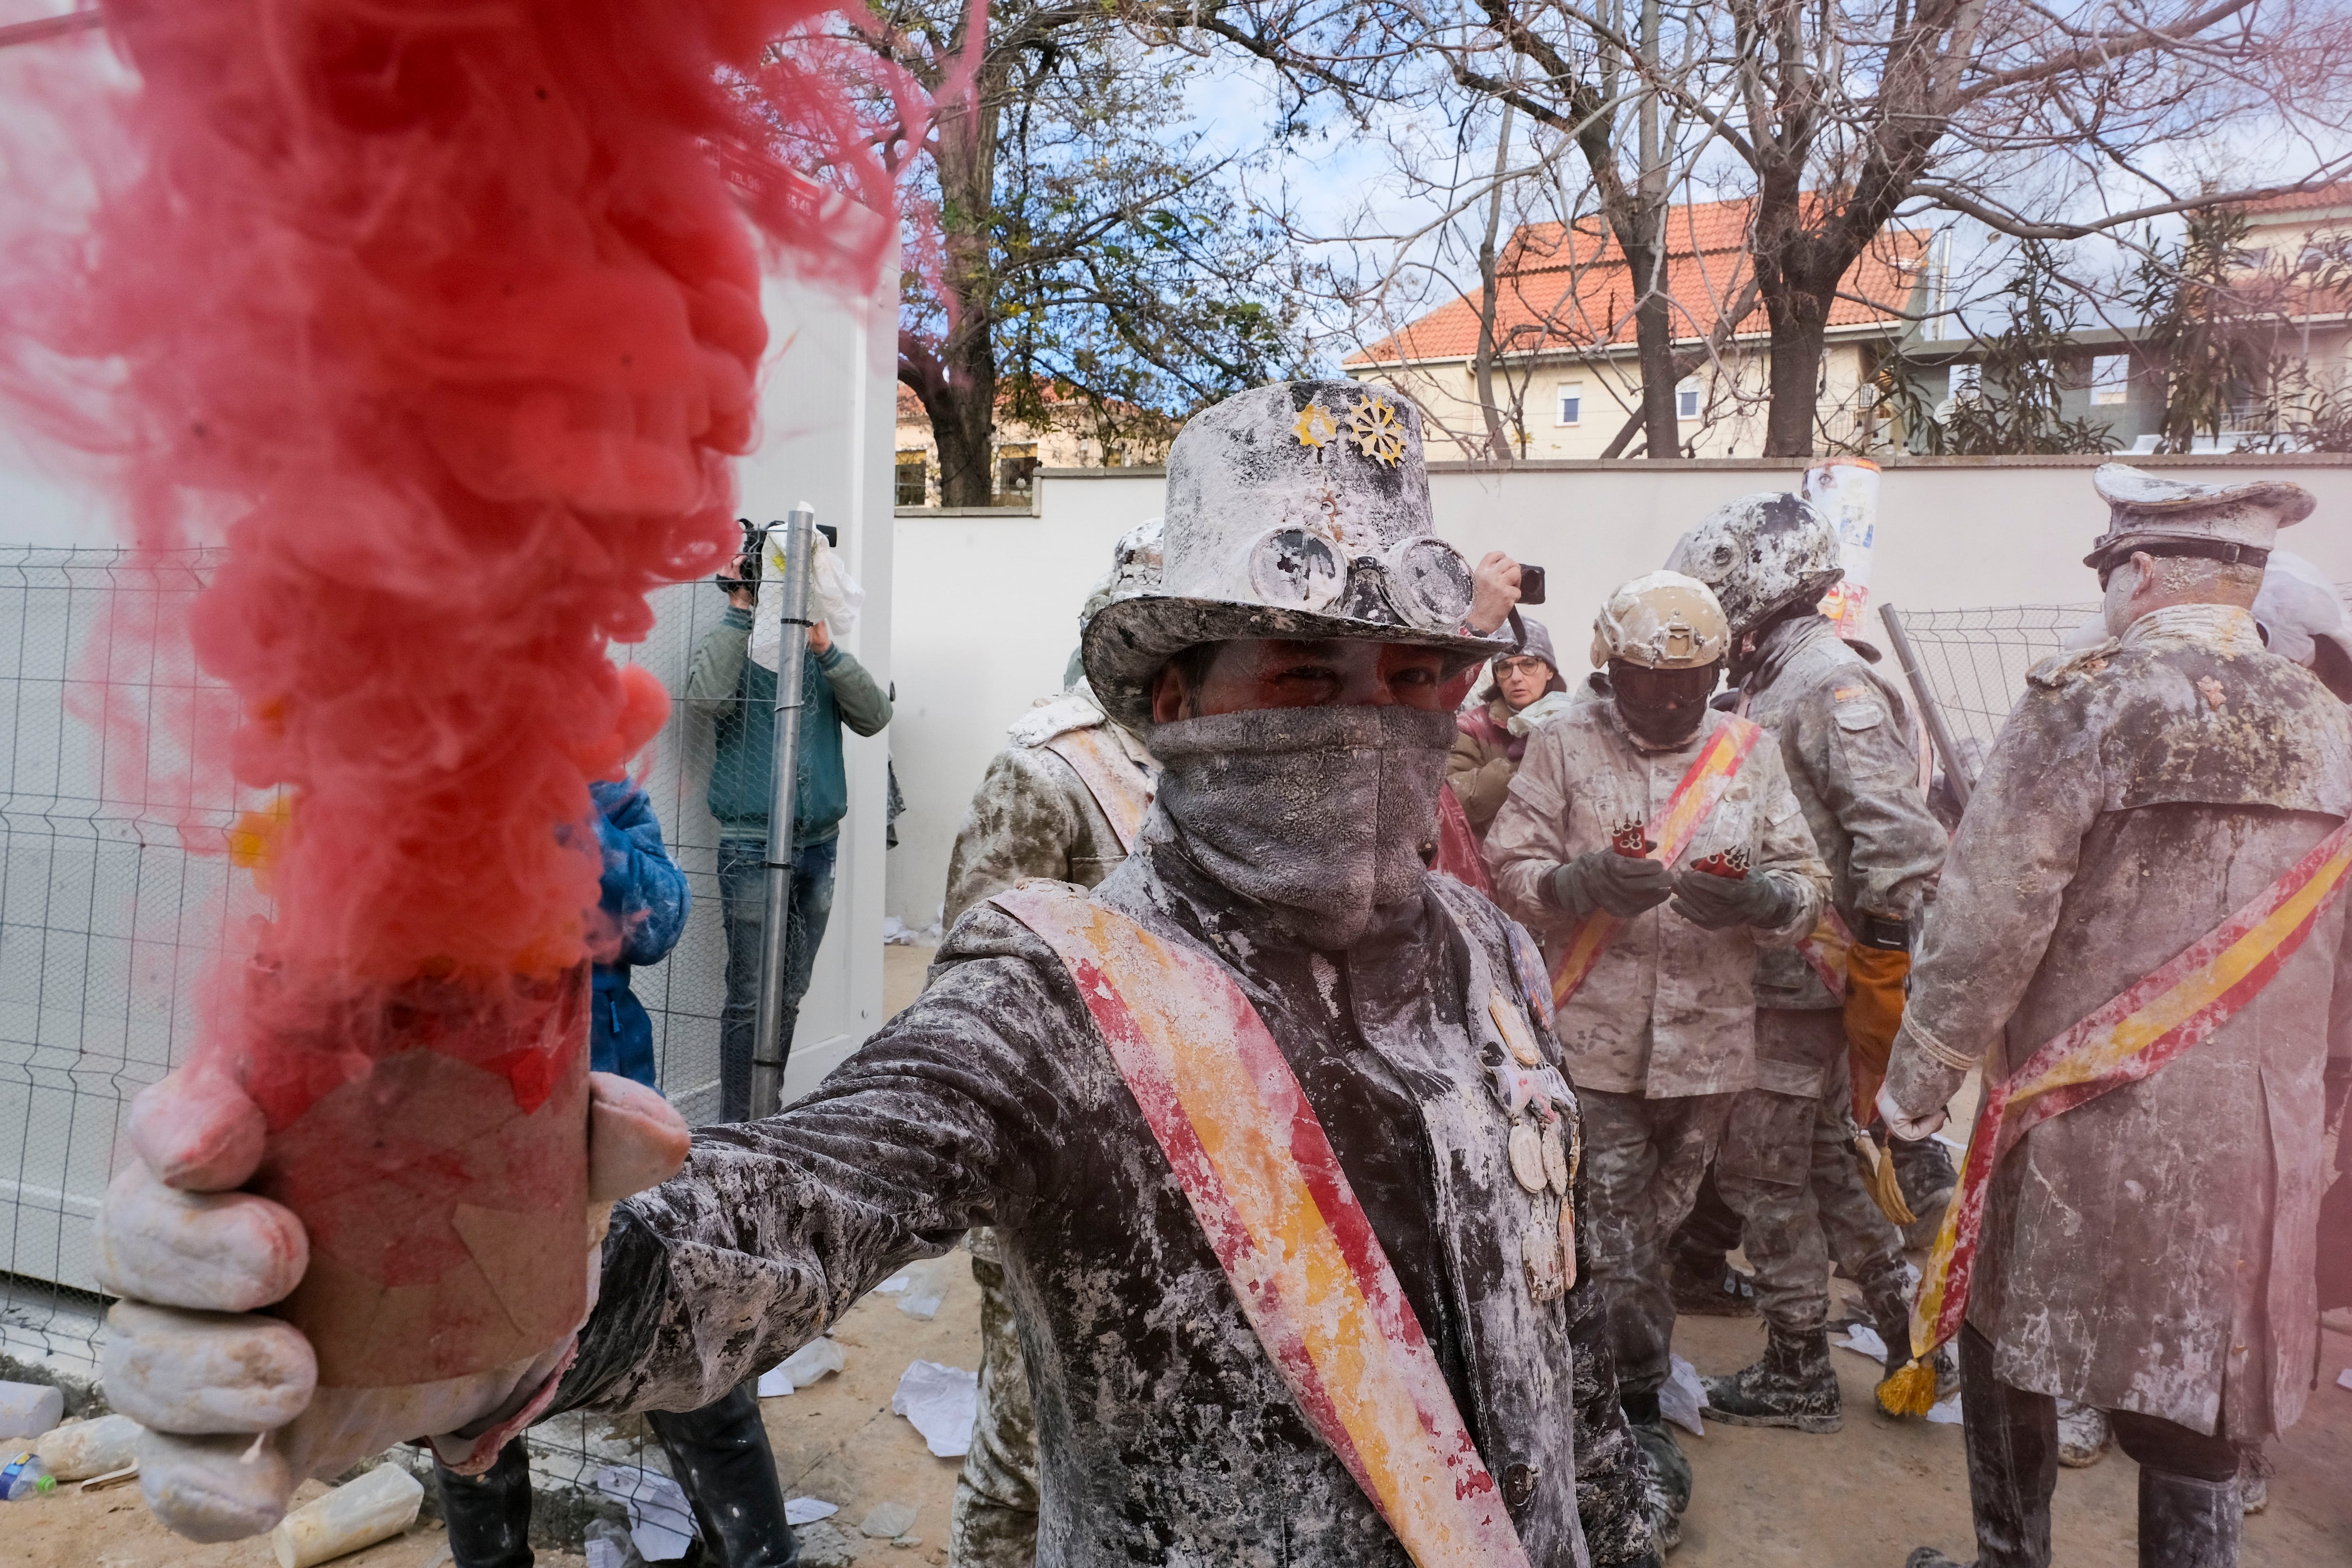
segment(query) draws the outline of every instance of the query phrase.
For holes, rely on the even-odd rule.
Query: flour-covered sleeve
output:
[[[1777,747],[1768,742],[1752,752],[1748,766],[1758,769],[1755,864],[1750,874],[1773,878],[1795,898],[1789,916],[1777,926],[1748,928],[1755,941],[1762,947],[1793,947],[1814,929],[1829,899],[1830,879],[1790,783]]]
[[[967,919],[945,945],[928,990],[803,1100],[764,1121],[698,1130],[686,1167],[668,1183],[618,1205],[604,1252],[601,1294],[558,1396],[558,1408],[689,1410],[701,1407],[819,1334],[862,1296],[908,1261],[945,1252],[972,1226],[1017,1224],[1054,1184],[1053,1151],[1066,1134],[1066,1035],[1085,1026],[1083,1006],[1050,948],[992,908]]]
[[[943,921],[951,927],[966,910],[1032,876],[1067,880],[1069,856],[1084,832],[1084,819],[1069,786],[1083,787],[1066,763],[1049,752],[1017,745],[996,754],[971,802],[951,851],[944,903]]]
[[[1886,1086],[1898,1106],[1911,1115],[1942,1107],[1967,1070],[1980,1059],[2010,1019],[2039,969],[2104,795],[2095,724],[2083,686],[2094,676],[2062,676],[2058,686],[2032,685],[1997,738],[1951,846],[1934,906],[1917,947],[1904,1021],[1893,1045]]]
[[[1811,770],[1814,788],[1847,837],[1847,868],[1853,908],[1861,911],[1903,920],[1916,919],[1947,848],[1947,835],[1929,811],[1918,780],[1917,757],[1885,694],[1870,680],[1858,680],[1848,686],[1820,689],[1793,713],[1803,756],[1822,758],[1822,765]]]
[[[1561,912],[1543,901],[1539,889],[1552,871],[1571,858],[1567,849],[1570,783],[1565,763],[1565,749],[1557,731],[1539,731],[1529,741],[1519,769],[1486,835],[1485,853],[1499,905],[1517,920],[1538,931],[1559,925]]]

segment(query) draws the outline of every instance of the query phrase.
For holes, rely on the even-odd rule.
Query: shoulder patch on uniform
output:
[[[2090,647],[2055,655],[2035,665],[2028,673],[2029,683],[2054,690],[2074,679],[2095,676],[2104,671],[2122,645],[2118,639],[2110,638]]]
[[[1835,687],[1832,692],[1832,701],[1840,703],[1843,703],[1864,695],[1865,689],[1860,686]]]

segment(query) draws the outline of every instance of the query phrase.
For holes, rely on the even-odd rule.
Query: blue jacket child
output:
[[[621,942],[614,962],[593,964],[591,1047],[593,1070],[616,1073],[657,1089],[650,1018],[629,987],[630,965],[659,962],[674,948],[686,925],[690,900],[687,877],[667,854],[657,818],[644,793],[631,781],[595,782],[589,786],[599,812],[598,829],[604,865],[600,907],[620,930]]]

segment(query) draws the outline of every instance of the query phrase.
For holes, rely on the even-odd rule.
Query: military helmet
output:
[[[1155,590],[1160,580],[1163,565],[1164,519],[1154,515],[1129,530],[1115,544],[1110,568],[1095,586],[1081,610],[1079,620],[1081,630],[1103,607],[1115,600]]]
[[[1591,659],[1596,668],[1614,658],[1652,669],[1698,668],[1725,658],[1731,636],[1720,605],[1705,583],[1672,571],[1661,571],[1633,579],[1612,594],[1596,618]]]
[[[1669,556],[1667,569],[1696,578],[1711,588],[1734,636],[1743,636],[1790,604],[1818,602],[1843,575],[1837,536],[1832,521],[1800,495],[1767,491],[1744,497],[1715,510],[1679,540]]]

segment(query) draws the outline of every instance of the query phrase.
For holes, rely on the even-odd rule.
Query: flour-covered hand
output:
[[[103,1373],[110,1403],[146,1427],[139,1445],[142,1485],[151,1510],[173,1529],[196,1541],[231,1541],[268,1531],[284,1512],[289,1495],[307,1476],[332,1474],[401,1441],[425,1436],[484,1431],[532,1405],[566,1360],[572,1335],[506,1366],[433,1384],[380,1388],[318,1388],[315,1355],[300,1331],[258,1310],[292,1291],[310,1261],[301,1220],[284,1205],[236,1189],[258,1168],[266,1136],[261,1112],[226,1075],[197,1068],[173,1074],[138,1097],[129,1130],[137,1159],[111,1184],[95,1225],[98,1281],[121,1300],[110,1312]],[[657,1094],[620,1078],[592,1074],[587,1262],[592,1282],[613,1201],[667,1178],[683,1160],[688,1138],[682,1120]]]

